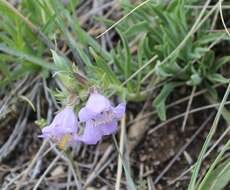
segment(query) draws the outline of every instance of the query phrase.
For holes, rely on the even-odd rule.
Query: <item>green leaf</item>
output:
[[[209,51],[209,48],[201,47],[196,47],[193,51],[189,53],[190,59],[200,59],[205,53]]]
[[[125,36],[129,37],[133,37],[133,36],[141,33],[142,32],[146,32],[148,30],[149,26],[148,22],[147,21],[143,21],[138,23],[137,23],[132,26],[125,31]]]
[[[160,93],[155,99],[153,102],[153,106],[155,107],[158,114],[158,115],[162,121],[165,121],[166,119],[166,110],[165,106],[166,100],[167,98],[174,89],[176,87],[180,85],[180,83],[167,83],[163,88]]]
[[[217,72],[218,70],[219,69],[225,65],[226,64],[230,63],[230,56],[225,56],[221,58],[215,63],[214,63],[211,69],[213,72]]]
[[[39,57],[38,57],[28,54],[21,52],[18,51],[12,48],[8,47],[4,44],[1,44],[0,42],[0,51],[1,51],[7,54],[14,56],[23,60],[26,60],[36,65],[38,65],[42,67],[50,70],[54,70],[56,68],[48,62],[43,59]]]
[[[126,38],[123,34],[118,28],[117,31],[119,35],[121,38],[124,49],[125,54],[123,55],[125,55],[125,59],[124,68],[126,79],[130,76],[131,72],[131,56],[130,49],[128,45],[127,39]]]
[[[202,189],[203,190],[222,190],[230,181],[230,159],[227,159],[227,160],[215,169],[212,173],[207,181],[204,185]]]
[[[56,18],[58,26],[59,26],[63,33],[65,37],[66,41],[70,48],[74,56],[76,62],[80,65],[82,62],[88,66],[90,66],[92,64],[90,59],[88,55],[85,53],[80,45],[80,42],[78,45],[77,43],[75,39],[74,39],[72,35],[69,31],[60,15],[58,14],[61,14],[57,11],[60,10],[56,8],[55,10],[58,17]],[[64,12],[67,17],[68,19],[68,13]]]
[[[203,179],[198,187],[198,190],[220,190],[224,188],[228,183],[230,180],[230,158],[229,158],[217,167],[216,167],[219,163],[223,157],[224,153],[229,149],[230,141],[229,139],[211,165]]]
[[[66,87],[69,89],[73,90],[77,88],[77,85],[75,77],[73,76],[73,72],[72,68],[68,63],[67,59],[59,55],[53,50],[51,50],[53,57],[53,58],[55,65],[57,65],[56,73],[65,86]]]
[[[218,93],[217,89],[213,87],[212,83],[207,80],[205,81],[204,82],[204,87],[201,88],[206,88],[208,92],[209,95],[213,97],[218,97]]]
[[[104,73],[110,81],[112,83],[116,84],[120,84],[120,82],[117,78],[117,77],[107,62],[98,55],[96,53],[91,47],[90,50],[90,51],[94,58],[96,62],[96,64],[99,70],[100,69],[104,71]],[[95,69],[95,66],[94,67]]]
[[[156,66],[155,67],[155,71],[158,76],[163,77],[175,76],[177,73],[181,73],[182,71],[181,67],[175,62],[173,61],[168,63],[162,64],[161,63],[158,59]]]
[[[200,168],[206,152],[210,144],[212,138],[215,133],[218,126],[218,123],[220,119],[222,112],[223,114],[223,109],[226,102],[229,94],[230,92],[230,83],[229,83],[226,91],[225,92],[224,96],[218,109],[218,111],[215,118],[212,126],[208,134],[200,152],[196,163],[190,181],[188,188],[188,190],[194,190],[196,186],[196,183]]]
[[[224,38],[223,34],[225,33],[223,32],[216,32],[214,33],[208,33],[202,34],[195,43],[195,45],[200,46],[206,45],[213,42],[214,41],[218,40],[218,38],[219,40],[222,35],[223,37],[221,38]]]
[[[228,81],[230,80],[224,77],[220,74],[216,73],[212,73],[214,74],[210,74],[206,77],[211,81],[213,82],[224,83],[222,84],[227,83],[230,82]]]
[[[69,64],[68,64],[66,59],[63,57],[59,55],[53,50],[51,50],[51,51],[55,65],[57,66],[57,71],[63,71],[70,72],[71,70]]]
[[[210,71],[214,63],[215,57],[215,53],[211,50],[207,52],[203,58],[203,62],[202,60],[201,64],[202,62],[201,66],[205,68],[205,70],[206,68],[208,73],[209,71],[209,69]]]
[[[185,83],[192,86],[196,86],[200,84],[202,80],[201,76],[197,73],[195,73],[191,75],[190,80]]]

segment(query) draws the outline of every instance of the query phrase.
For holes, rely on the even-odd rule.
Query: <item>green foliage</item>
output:
[[[207,152],[210,142],[214,134],[217,129],[221,114],[222,114],[224,107],[230,92],[230,81],[227,88],[227,89],[221,102],[217,113],[212,126],[208,134],[200,152],[199,155],[197,162],[196,162],[188,188],[188,190],[193,190],[198,184],[196,183],[200,168],[206,152]],[[209,177],[213,171],[214,168],[217,164],[230,144],[230,139],[216,159],[212,164],[206,176],[208,179]],[[201,184],[206,182],[206,178],[204,178],[204,180]]]
[[[212,87],[213,83],[228,83],[228,76],[223,76],[221,71],[230,61],[230,56],[216,55],[214,51],[210,49],[210,45],[226,38],[223,32],[210,32],[212,18],[203,23],[198,20],[203,25],[199,28],[195,26],[194,33],[189,34],[197,18],[192,9],[188,9],[184,6],[195,1],[181,0],[172,0],[167,4],[162,1],[151,1],[136,10],[116,26],[115,30],[114,47],[110,49],[103,49],[100,44],[100,40],[96,40],[83,29],[76,18],[76,10],[79,0],[70,0],[67,6],[58,0],[23,0],[17,7],[20,13],[9,8],[4,2],[0,0],[0,75],[1,79],[0,86],[4,88],[25,75],[33,73],[42,74],[43,78],[57,75],[66,88],[66,91],[58,89],[50,90],[57,100],[62,102],[72,93],[76,94],[82,99],[87,94],[89,87],[96,86],[100,88],[108,95],[117,94],[121,95],[123,99],[135,101],[144,101],[150,94],[153,101],[153,107],[157,110],[160,120],[166,120],[166,100],[177,87],[184,85],[205,87],[212,95],[217,96],[217,92]],[[206,190],[212,188],[217,190],[223,188],[229,180],[229,163],[225,162],[214,169],[205,182]],[[125,15],[137,6],[128,1],[119,1]],[[158,92],[156,97],[152,95],[151,89],[164,80],[168,81]],[[99,21],[108,26],[113,25],[114,21],[104,18],[96,17],[94,21]],[[199,159],[199,165],[211,139],[212,133],[206,143]],[[124,168],[131,187],[134,184],[125,167]],[[193,181],[195,185],[200,165],[197,166]],[[62,44],[67,46],[68,52],[60,52]],[[37,123],[43,127],[47,121],[41,120]],[[30,102],[24,96],[23,101]],[[50,50],[51,45],[57,47]],[[213,178],[219,179],[213,182]],[[31,22],[26,24],[26,20]],[[39,30],[35,31],[33,27]],[[205,13],[209,13],[207,9]]]
[[[48,0],[28,1],[24,0],[20,4],[18,8],[23,15],[31,21],[49,41],[46,43],[57,42],[63,42],[68,46],[69,50],[73,57],[61,53],[57,51],[51,54],[49,49],[40,36],[33,32],[26,22],[3,3],[0,3],[0,16],[2,19],[0,26],[0,60],[1,64],[0,68],[0,72],[3,73],[4,78],[0,83],[3,86],[21,77],[26,73],[37,72],[47,73],[51,71],[57,74],[63,82],[66,87],[76,92],[80,90],[86,91],[88,87],[94,85],[100,87],[107,95],[115,92],[119,94],[126,94],[127,100],[142,101],[147,97],[149,88],[161,81],[169,78],[171,82],[165,86],[156,98],[153,104],[162,120],[166,120],[165,103],[168,97],[177,85],[172,87],[171,84],[189,85],[190,86],[199,85],[206,88],[210,87],[212,83],[224,83],[228,80],[222,76],[219,71],[225,64],[229,63],[229,57],[222,57],[217,59],[213,51],[208,48],[210,44],[226,37],[221,32],[209,33],[210,23],[208,20],[194,35],[189,36],[182,48],[178,51],[174,51],[180,44],[187,36],[196,18],[191,9],[186,9],[185,4],[193,4],[184,0],[174,0],[169,3],[150,1],[146,4],[138,9],[117,25],[116,30],[118,41],[111,50],[106,50],[102,48],[98,41],[88,34],[81,26],[76,18],[75,9],[79,2],[76,0],[69,1],[68,5],[64,5],[62,1]],[[122,1],[121,3],[124,13],[129,13],[137,5],[133,5],[128,1]],[[115,22],[108,19],[98,17],[94,20],[102,22],[109,26]],[[76,77],[79,73],[87,79],[88,85],[82,84]],[[50,62],[53,55],[55,66]],[[166,58],[173,52],[175,53],[168,59]],[[149,62],[156,55],[157,59]],[[62,64],[57,64],[59,58]],[[139,69],[146,65],[145,69]],[[74,72],[72,67],[76,68]],[[132,49],[134,46],[136,50]]]
[[[35,124],[39,126],[41,128],[45,127],[47,124],[47,120],[43,118],[40,119],[35,121]]]
[[[33,72],[37,70],[40,71],[41,67],[45,69],[52,69],[48,62],[43,59],[42,56],[44,53],[44,44],[38,39],[36,35],[33,34],[30,28],[26,25],[22,19],[11,10],[1,1],[0,4],[0,16],[1,20],[0,29],[0,61],[2,66],[0,70],[1,72],[3,66],[8,72],[3,71],[4,75],[4,79],[0,83],[1,86],[4,86],[8,84],[12,81],[16,80],[24,75],[29,72]],[[36,6],[38,11],[39,7],[36,1],[24,1],[21,5],[23,10],[27,11],[30,13],[37,14],[37,11],[32,10]],[[17,64],[10,64],[8,63],[12,63],[14,62]],[[36,21],[40,23],[40,19]],[[35,15],[30,16],[35,18]]]
[[[166,116],[165,109],[166,111],[165,104],[166,100],[169,95],[174,89],[176,87],[180,85],[180,83],[171,83],[173,82],[166,84],[163,88],[160,93],[156,98],[153,103],[153,104],[157,111],[161,120],[166,120]]]
[[[229,183],[230,179],[230,159],[227,159],[211,172],[207,179],[200,189],[201,190],[220,190],[224,189],[225,186]]]
[[[137,190],[147,190],[148,189],[147,185],[147,181],[145,180],[139,180],[138,183]]]
[[[228,57],[216,58],[213,51],[209,49],[209,45],[222,39],[226,39],[226,38],[223,32],[210,33],[211,24],[207,21],[195,34],[188,37],[187,36],[191,29],[194,22],[190,21],[196,19],[191,11],[191,10],[185,8],[185,4],[190,3],[183,0],[173,0],[167,5],[163,3],[158,4],[154,2],[149,3],[142,8],[137,10],[128,20],[123,22],[118,26],[122,34],[123,31],[129,41],[133,40],[134,36],[139,37],[138,44],[138,48],[137,53],[141,52],[141,56],[142,62],[149,59],[155,55],[159,58],[150,66],[144,70],[142,76],[151,76],[140,80],[138,86],[142,86],[147,82],[146,79],[150,78],[152,82],[156,78],[162,80],[169,79],[173,82],[179,83],[191,86],[201,86],[206,88],[214,83],[226,83],[227,79],[219,73],[220,69],[226,64],[230,62]],[[165,102],[167,98],[173,90],[165,90],[168,86],[168,83],[165,86],[156,98],[153,104],[157,111],[160,118],[164,120],[166,119],[165,106]],[[124,10],[128,12],[135,7],[131,4],[123,3]],[[175,51],[185,38],[187,38],[186,42],[179,51]],[[137,59],[132,57],[132,64],[134,64],[138,58]],[[161,94],[164,94],[167,91],[167,96],[165,95],[163,99]],[[170,54],[174,52],[172,57]],[[169,55],[171,59],[167,59]],[[161,100],[160,104],[158,100]]]

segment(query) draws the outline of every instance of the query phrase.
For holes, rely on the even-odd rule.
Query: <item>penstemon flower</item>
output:
[[[123,115],[125,111],[126,105],[123,103],[119,104],[117,107],[113,107],[108,99],[104,96],[97,92],[93,92],[90,96],[86,104],[86,106],[81,109],[79,113],[79,118],[80,122],[85,124],[85,128],[83,133],[81,136],[77,136],[76,139],[81,141],[87,144],[95,144],[99,141],[101,140],[102,136],[107,135],[114,134],[117,130],[117,125],[118,121]]]
[[[54,119],[50,125],[43,128],[42,131],[42,135],[38,136],[46,139],[50,139],[54,141],[59,144],[59,147],[63,149],[66,145],[70,145],[74,135],[77,133],[78,127],[78,121],[76,116],[72,108],[70,107],[66,107],[65,109],[57,114]]]
[[[69,0],[62,0],[63,4],[66,5],[69,3]]]

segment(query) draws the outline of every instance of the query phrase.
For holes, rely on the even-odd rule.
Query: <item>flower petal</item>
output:
[[[38,138],[42,138],[47,139],[50,137],[46,135],[48,134],[42,134],[37,136]]]
[[[72,108],[68,107],[67,107],[61,112],[60,117],[62,117],[62,120],[60,124],[59,124],[62,128],[63,133],[73,133],[77,132],[77,125],[78,123],[77,118]]]
[[[87,121],[91,119],[95,116],[95,113],[93,112],[89,109],[86,107],[84,107],[80,109],[78,116],[80,121],[83,122]]]
[[[90,121],[86,122],[86,124],[83,135],[78,137],[77,136],[77,140],[83,141],[84,143],[89,144],[96,144],[101,140],[102,136],[102,134],[98,127],[95,127],[92,122],[93,121]]]
[[[96,127],[99,128],[102,132],[103,135],[107,135],[114,134],[117,130],[117,121],[113,121],[107,124],[99,125]]]
[[[126,108],[126,104],[124,103],[122,103],[120,104],[114,108],[113,109],[113,114],[114,114],[116,119],[121,119],[125,112]]]
[[[78,128],[78,121],[72,108],[70,107],[66,107],[65,109],[57,114],[54,119],[50,125],[43,128],[42,131],[42,135],[40,135],[40,137],[47,138],[53,138],[53,137],[57,138],[61,138],[63,135],[72,133],[76,133]]]
[[[104,96],[98,93],[92,93],[89,98],[86,104],[86,107],[93,112],[97,114],[102,112],[103,111],[109,110],[111,108],[111,104],[109,100]]]
[[[52,125],[52,124],[48,126],[47,126],[42,129],[42,134],[44,137],[48,137],[55,133],[55,129]]]

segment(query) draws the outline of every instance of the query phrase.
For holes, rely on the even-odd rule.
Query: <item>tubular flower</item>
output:
[[[70,145],[73,138],[74,134],[76,134],[78,129],[78,121],[76,116],[72,108],[70,107],[66,107],[65,109],[57,114],[54,119],[50,125],[43,128],[42,131],[42,135],[38,136],[46,139],[50,139],[57,143],[58,143],[60,148],[65,148],[66,145]]]
[[[90,95],[90,96],[85,106],[79,112],[79,118],[80,122],[85,124],[85,126],[84,131],[82,135],[76,137],[76,139],[81,141],[87,144],[96,144],[105,135],[109,135],[115,133],[117,130],[117,126],[118,120],[122,117],[125,112],[126,104],[122,103],[115,107],[112,106],[110,101],[104,96],[98,93],[99,92],[95,92]]]
[[[69,1],[70,0],[62,0],[62,1],[64,5],[68,5]]]

